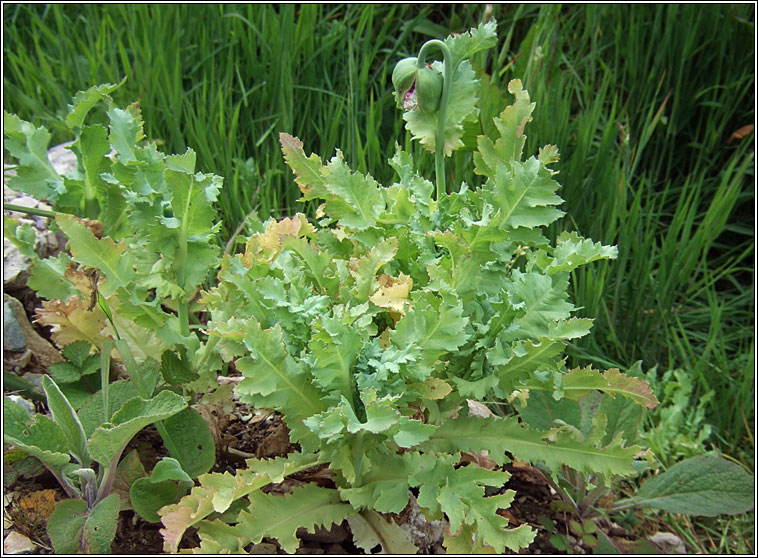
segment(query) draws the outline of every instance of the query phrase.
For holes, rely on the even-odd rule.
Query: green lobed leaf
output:
[[[552,276],[543,275],[534,271],[523,273],[517,270],[513,270],[512,277],[507,286],[507,298],[512,308],[522,313],[513,320],[513,324],[519,327],[512,334],[518,338],[537,339],[550,336],[550,323],[568,319],[575,308],[568,300],[568,274],[556,274]]]
[[[24,256],[34,261],[40,259],[35,250],[36,236],[35,230],[30,223],[19,223],[18,219],[11,218],[4,215],[3,223],[4,237],[12,243],[19,251]]]
[[[454,63],[458,61],[466,59],[481,51],[494,47],[497,43],[497,36],[496,32],[497,24],[493,19],[485,23],[480,23],[477,27],[463,33],[458,33],[448,36],[444,41],[450,50]]]
[[[247,554],[245,547],[250,544],[250,540],[238,525],[230,525],[218,520],[203,520],[198,522],[200,546],[192,549],[193,554],[204,554],[209,555],[226,554]]]
[[[556,246],[551,257],[543,250],[537,252],[536,257],[537,264],[542,268],[545,273],[551,274],[557,271],[571,271],[580,266],[602,259],[615,259],[618,254],[618,248],[614,246],[606,246],[581,237],[574,231],[568,232],[564,231],[558,236]]]
[[[361,465],[361,470],[355,469],[360,475],[358,481],[341,467],[339,461],[332,460],[331,468],[339,470],[347,475],[350,482],[349,487],[339,487],[339,493],[341,497],[349,502],[355,510],[371,509],[383,513],[399,513],[408,505],[409,499],[410,478],[415,470],[413,465],[419,460],[424,459],[411,452],[400,455],[385,452],[375,448],[364,448]],[[426,460],[433,459],[431,455]]]
[[[321,250],[313,243],[309,242],[303,238],[286,238],[282,244],[283,248],[290,250],[300,258],[305,265],[305,269],[313,280],[314,284],[318,287],[317,292],[327,295],[335,296],[337,288],[337,278],[335,277],[334,264],[329,253]]]
[[[520,387],[523,382],[531,378],[536,371],[550,371],[557,370],[560,366],[562,361],[558,358],[565,350],[565,344],[541,336],[536,343],[528,340],[514,342],[509,344],[498,341],[488,355],[488,361],[495,369],[497,377],[497,382],[503,392],[508,393]]]
[[[39,200],[45,200],[54,201],[64,190],[62,179],[49,161],[47,153],[50,137],[49,131],[43,127],[36,128],[30,123],[22,120],[15,115],[4,111],[3,123],[5,140],[4,147],[12,157],[17,160],[16,173],[8,182],[8,186],[14,190],[28,194]]]
[[[505,451],[511,453],[520,461],[536,462],[543,461],[551,471],[557,471],[563,464],[581,472],[601,474],[607,477],[618,474],[622,475],[636,472],[631,463],[640,450],[638,446],[624,447],[615,444],[602,448],[597,448],[574,439],[569,433],[559,432],[551,442],[547,438],[549,432],[527,428],[522,425],[513,417],[504,420],[482,419],[471,417],[460,417],[442,424],[429,440],[421,446],[437,452],[474,451],[488,450],[491,458],[498,464],[502,464],[506,461]]]
[[[347,518],[353,538],[353,543],[368,553],[376,546],[381,545],[383,554],[416,554],[419,550],[413,543],[408,532],[390,520],[371,510],[363,510],[358,514]]]
[[[419,351],[419,359],[405,365],[405,376],[412,381],[423,381],[431,374],[434,363],[445,354],[453,351],[465,343],[469,336],[466,330],[468,319],[463,314],[463,308],[460,302],[453,297],[439,297],[429,293],[421,293],[413,302],[413,308],[397,324],[390,336],[392,344],[398,347],[416,347]]]
[[[377,183],[372,177],[352,171],[344,162],[341,151],[337,150],[336,156],[331,159],[322,172],[324,182],[323,186],[327,193],[324,197],[327,201],[327,212],[330,216],[338,219],[341,225],[355,228],[359,230],[374,226],[379,215],[383,212],[385,205]]]
[[[50,376],[54,379],[57,384],[68,384],[79,381],[81,379],[82,373],[81,369],[70,362],[56,362],[49,366],[48,371]]]
[[[43,259],[32,259],[31,275],[26,285],[36,292],[38,296],[50,300],[68,300],[73,296],[79,296],[79,292],[75,286],[65,275],[67,269],[72,261],[69,254],[62,252],[55,257],[50,257]]]
[[[216,201],[221,184],[221,178],[213,175],[195,175],[182,171],[172,170],[167,162],[168,167],[164,173],[166,183],[173,197],[171,203],[175,219],[180,220],[181,233],[185,238],[210,233],[218,216],[212,204]]]
[[[107,139],[107,132],[101,125],[83,127],[71,148],[77,155],[83,172],[83,198],[80,202],[82,210],[86,212],[86,200],[97,200],[101,209],[104,204],[107,190],[115,187],[104,180],[101,175],[110,171],[111,163],[107,156],[111,149]],[[93,218],[96,216],[84,213],[77,214]],[[103,224],[107,226],[108,222]]]
[[[237,360],[237,367],[246,378],[236,386],[235,392],[242,402],[249,402],[260,407],[282,410],[288,420],[308,417],[319,413],[326,408],[321,402],[322,394],[311,382],[303,366],[292,357],[283,342],[281,326],[277,325],[272,328],[263,330],[255,319],[233,320],[244,333],[244,342],[252,356]],[[296,425],[287,423],[291,429]]]
[[[398,248],[398,239],[394,237],[390,237],[370,249],[369,253],[359,258],[351,258],[350,263],[350,273],[355,281],[352,292],[357,302],[362,303],[368,301],[369,297],[375,290],[376,273],[396,256]]]
[[[91,87],[86,90],[77,92],[73,99],[72,104],[68,106],[68,113],[65,119],[66,125],[72,129],[82,126],[85,119],[90,110],[101,100],[111,101],[110,94],[117,89],[127,80],[125,76],[119,84],[103,84]]]
[[[526,138],[524,131],[525,126],[529,122],[536,103],[530,103],[529,93],[524,89],[520,80],[514,79],[509,82],[508,91],[515,96],[515,102],[504,109],[502,113],[493,120],[500,136],[495,142],[485,136],[479,136],[478,141],[478,151],[474,153],[473,157],[476,173],[494,179],[498,165],[503,164],[510,165],[521,160],[522,153]]]
[[[538,159],[531,157],[525,162],[514,161],[509,167],[500,162],[495,170],[493,177],[488,179],[484,186],[483,197],[498,211],[494,219],[500,228],[509,229],[525,228],[530,229],[547,226],[562,216],[564,212],[554,207],[564,202],[556,193],[559,185],[544,168]]]
[[[311,371],[313,375],[313,380],[325,394],[334,391],[345,397],[352,398],[353,384],[352,369],[368,338],[368,333],[366,329],[353,326],[345,317],[344,308],[340,317],[339,309],[335,308],[332,315],[326,315],[312,323],[313,331],[309,345],[311,360]]]
[[[77,367],[81,369],[85,367],[85,362],[89,358],[92,347],[92,345],[84,341],[77,341],[67,345],[62,348],[62,352],[63,356]]]
[[[443,543],[448,554],[466,555],[471,554],[496,554],[496,549],[485,543],[475,526],[464,525],[459,532],[453,534],[448,531],[445,536]],[[500,528],[495,527],[491,537],[498,547],[506,547],[516,552],[529,546],[533,541],[537,532],[525,524],[512,529]],[[494,521],[498,523],[503,523],[499,520]]]
[[[241,532],[254,543],[260,542],[263,537],[276,538],[284,551],[288,553],[295,553],[300,543],[295,533],[302,526],[309,532],[314,532],[316,527],[328,527],[333,523],[338,524],[356,513],[353,507],[342,501],[337,490],[320,487],[314,484],[307,484],[300,487],[294,487],[291,493],[283,497],[273,494],[264,494],[258,491],[250,494],[250,507],[240,512],[238,526]],[[203,524],[197,529],[202,538]]]
[[[602,373],[589,367],[573,369],[562,375],[562,383],[561,392],[568,398],[575,400],[587,395],[591,390],[599,390],[612,396],[618,394],[630,399],[636,403],[652,409],[659,403],[648,384],[632,376],[626,376],[617,369],[610,369]],[[541,388],[539,384],[524,384],[524,387],[532,389],[552,389],[548,385]]]
[[[144,135],[142,125],[143,124],[139,105],[135,103],[129,106],[124,110],[113,107],[108,110],[107,113],[110,120],[109,129],[110,129],[109,140],[110,144],[116,152],[118,160],[123,164],[126,164],[137,161],[137,155],[135,149],[137,143],[143,139]]]
[[[313,154],[309,157],[305,157],[302,140],[282,132],[279,136],[285,160],[296,176],[296,181],[303,195],[305,201],[316,198],[325,198],[327,193],[324,176],[325,169],[319,156]]]
[[[286,476],[319,464],[319,458],[311,454],[295,453],[285,458],[247,461],[248,469],[237,471],[234,475],[227,473],[214,473],[201,475],[198,480],[200,484],[192,489],[189,495],[182,498],[178,503],[167,506],[158,511],[165,528],[160,531],[164,538],[164,552],[175,553],[185,530],[196,524],[214,512],[221,513],[229,509],[232,503],[269,484],[281,482]]]

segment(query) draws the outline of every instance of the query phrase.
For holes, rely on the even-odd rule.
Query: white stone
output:
[[[685,554],[686,552],[685,546],[683,542],[679,537],[672,533],[666,532],[657,532],[651,537],[649,537],[649,540],[661,549],[665,554]]]
[[[15,531],[11,531],[4,540],[3,548],[3,552],[9,554],[19,554],[30,553],[36,549],[36,545],[27,537]]]
[[[27,400],[20,396],[13,394],[7,396],[10,400],[19,405],[27,409],[31,413],[35,413],[35,407],[32,402]]]
[[[29,269],[30,265],[29,259],[25,256],[12,244],[8,240],[4,238],[3,243],[3,282],[5,289],[12,290],[18,290],[24,287],[30,275]]]
[[[62,175],[68,174],[76,169],[77,165],[77,158],[75,153],[69,149],[66,148],[74,142],[65,142],[49,149],[48,154],[48,159],[57,172]]]

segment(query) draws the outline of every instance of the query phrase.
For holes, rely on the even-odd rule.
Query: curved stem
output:
[[[417,64],[419,68],[423,68],[425,64],[425,60],[428,50],[435,45],[443,54],[444,67],[443,76],[443,87],[438,114],[437,127],[437,132],[435,144],[435,168],[437,188],[437,200],[439,200],[442,194],[446,192],[446,183],[444,164],[444,142],[445,134],[446,114],[449,101],[453,74],[453,65],[451,52],[445,43],[439,40],[435,39],[429,41],[424,44],[419,52]]]

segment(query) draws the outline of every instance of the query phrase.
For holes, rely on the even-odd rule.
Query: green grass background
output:
[[[573,229],[592,239],[619,246],[619,259],[583,268],[574,276],[574,297],[582,315],[596,318],[592,334],[569,349],[573,363],[625,369],[641,359],[656,392],[673,414],[652,414],[648,427],[660,429],[663,417],[691,442],[707,423],[712,433],[689,449],[662,435],[659,450],[672,458],[715,448],[754,471],[755,324],[754,291],[754,131],[737,140],[731,134],[755,121],[754,5],[496,5],[490,9],[484,5],[15,5],[3,5],[4,109],[53,130],[53,145],[70,139],[60,122],[74,93],[94,85],[129,78],[115,96],[120,105],[139,100],[148,137],[162,141],[162,151],[178,154],[190,146],[198,153],[198,168],[226,177],[221,207],[227,237],[252,213],[263,220],[305,210],[281,155],[277,133],[285,131],[304,140],[305,149],[329,158],[339,146],[351,167],[387,184],[394,178],[386,161],[396,142],[417,153],[422,172],[432,176],[434,159],[411,144],[392,96],[390,76],[396,60],[416,53],[423,41],[466,30],[489,16],[498,20],[499,45],[476,58],[474,66],[492,76],[492,110],[509,102],[506,87],[511,78],[521,78],[537,106],[528,131],[527,154],[548,143],[560,146],[559,172],[567,216],[550,231]],[[689,547],[714,552],[753,550],[750,521],[725,519],[699,525],[701,538],[688,538]],[[464,179],[475,186],[470,154],[457,153],[449,167],[456,185]],[[682,369],[688,381],[675,383],[671,369]]]

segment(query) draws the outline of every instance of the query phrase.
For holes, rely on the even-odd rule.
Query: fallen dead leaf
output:
[[[754,124],[749,124],[740,128],[731,134],[729,138],[726,143],[731,144],[735,140],[740,140],[742,139],[752,132],[754,128]]]
[[[492,411],[485,405],[481,403],[471,399],[467,399],[468,406],[469,410],[469,416],[474,416],[480,418],[488,418],[492,415]]]
[[[472,463],[478,466],[478,467],[490,470],[495,470],[497,466],[496,462],[488,456],[488,450],[478,451],[462,452],[461,457],[461,463]]]
[[[19,499],[19,506],[24,513],[28,514],[33,523],[42,520],[46,521],[53,512],[58,502],[57,495],[57,491],[53,489],[44,489],[27,494]]]

